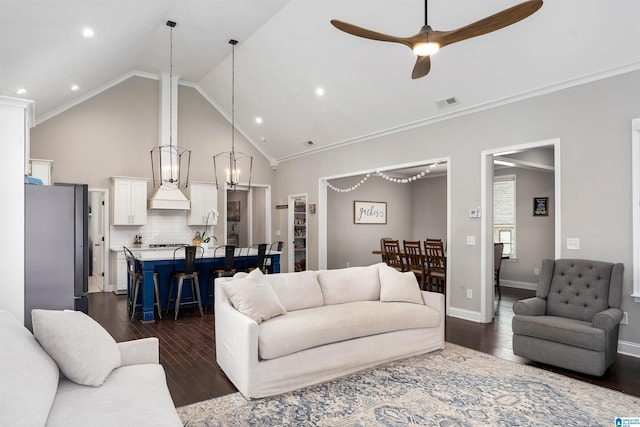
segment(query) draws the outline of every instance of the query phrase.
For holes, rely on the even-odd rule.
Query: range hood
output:
[[[190,210],[190,202],[179,188],[177,184],[164,179],[166,175],[176,171],[180,168],[179,158],[172,154],[172,150],[177,148],[177,92],[179,76],[171,76],[167,73],[162,73],[160,77],[160,150],[158,154],[161,159],[159,173],[161,177],[161,185],[154,192],[148,202],[148,209]]]

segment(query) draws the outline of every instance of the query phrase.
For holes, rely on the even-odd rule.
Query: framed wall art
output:
[[[354,201],[354,224],[387,224],[387,202],[361,201]]]
[[[533,216],[548,216],[549,214],[548,208],[549,198],[547,197],[533,197]]]

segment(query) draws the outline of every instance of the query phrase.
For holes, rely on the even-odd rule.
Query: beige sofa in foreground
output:
[[[239,273],[232,278],[218,278],[215,285],[216,356],[218,364],[242,394],[249,399],[278,394],[332,379],[391,361],[444,348],[444,295],[420,290],[413,273],[400,273],[384,264],[376,264],[368,267],[354,267],[343,269],[263,275],[258,269],[248,275]]]
[[[148,338],[118,343],[95,321],[80,311],[33,310],[34,335],[10,312],[0,310],[0,364],[3,368],[0,383],[0,426],[155,426],[182,426],[167,387],[164,369],[159,363],[158,338]]]

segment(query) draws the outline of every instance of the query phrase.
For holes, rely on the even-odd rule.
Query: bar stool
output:
[[[135,316],[135,308],[143,305],[137,303],[138,296],[140,285],[142,282],[142,273],[140,270],[140,264],[131,251],[126,247],[124,247],[125,256],[127,265],[129,279],[128,284],[128,310],[130,321],[131,323]],[[153,272],[154,290],[154,310],[157,306],[158,318],[162,320],[161,309],[158,272]]]
[[[171,273],[170,280],[170,286],[168,296],[166,313],[168,313],[172,301],[174,302],[175,320],[177,320],[180,307],[186,305],[197,305],[199,309],[201,316],[203,316],[203,310],[201,301],[200,288],[198,277],[199,273],[196,269],[197,250],[200,250],[200,259],[204,253],[204,248],[200,246],[186,246],[180,247],[174,250],[174,260],[173,258],[174,269]],[[185,280],[189,280],[191,285],[191,300],[183,301],[182,296],[183,285]],[[184,270],[180,271],[176,270],[176,253],[181,250],[184,250]],[[177,278],[177,290],[176,297],[172,300],[173,286]]]
[[[266,253],[268,244],[263,243],[251,246],[247,252],[247,255],[249,255],[253,248],[257,249],[257,254],[256,261],[255,265],[251,265],[247,267],[247,273],[256,269],[260,269],[264,273],[265,269],[265,265]]]
[[[223,268],[211,269],[209,272],[209,280],[208,282],[206,299],[205,312],[207,308],[209,299],[214,297],[214,280],[219,277],[229,277],[234,275],[236,271],[234,267],[235,255],[235,245],[225,245],[216,247],[214,251],[214,260],[219,256],[217,254],[219,249],[223,249],[225,254],[224,259],[224,264]]]
[[[275,251],[281,252],[285,243],[282,241],[277,241],[272,243],[266,253],[266,257],[264,263],[264,272],[267,273],[272,273],[272,259],[270,256],[274,250]]]

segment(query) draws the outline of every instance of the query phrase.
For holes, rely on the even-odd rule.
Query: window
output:
[[[515,221],[516,217],[515,190],[515,175],[494,176],[494,184],[493,193],[494,204],[493,208],[494,216],[494,242],[499,243],[504,243],[503,255],[511,258],[515,258],[516,252],[516,236]]]

